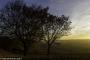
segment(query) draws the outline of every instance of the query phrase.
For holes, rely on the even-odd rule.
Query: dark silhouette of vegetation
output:
[[[70,28],[71,20],[70,22],[69,17],[65,17],[63,14],[61,17],[54,16],[49,14],[47,18],[47,19],[46,23],[42,26],[43,36],[43,38],[47,45],[47,55],[51,54],[50,53],[50,49],[51,47],[57,39],[57,38],[61,38],[63,36],[68,35],[66,34],[70,32],[68,31],[72,28]]]
[[[2,34],[8,35],[11,39],[16,40],[17,40],[23,44],[22,47],[23,45],[24,51],[23,49],[24,55],[24,56],[27,55],[27,54],[29,50],[32,45],[32,43],[41,41],[41,40],[45,41],[48,46],[47,53],[48,55],[50,52],[50,48],[52,45],[55,41],[56,41],[58,34],[60,38],[61,37],[67,34],[70,29],[70,23],[71,23],[68,18],[69,17],[66,17],[63,15],[60,17],[55,16],[49,13],[48,12],[49,7],[48,9],[48,7],[44,8],[40,6],[36,6],[32,5],[33,6],[28,6],[21,0],[16,0],[13,2],[11,2],[6,5],[6,7],[1,10],[0,13],[1,28],[3,33]]]
[[[10,37],[4,36],[0,36],[0,48],[7,49],[8,49],[8,47],[12,46],[11,43],[12,45],[12,40],[10,39],[8,38]],[[9,43],[8,44],[8,42],[9,42]]]
[[[40,31],[40,29],[43,23],[41,22],[43,22],[42,19],[45,19],[45,14],[47,14],[47,8],[41,8],[40,6],[38,7],[31,6],[31,7],[26,6],[22,1],[21,1],[15,0],[17,1],[11,2],[8,4],[7,5],[4,9],[5,10],[1,10],[1,15],[0,13],[1,18],[0,16],[1,22],[2,24],[3,22],[2,29],[3,30],[5,34],[9,35],[12,39],[15,39],[21,42],[22,42],[24,49],[24,55],[26,55],[29,49],[29,48],[34,41],[35,43],[35,40],[42,40],[40,38],[42,35]]]

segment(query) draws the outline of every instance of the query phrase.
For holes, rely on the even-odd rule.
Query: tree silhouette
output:
[[[42,34],[41,29],[40,31],[42,25],[43,25],[44,22],[43,21],[46,17],[44,16],[47,16],[47,12],[48,8],[43,8],[40,6],[34,7],[36,6],[28,6],[24,4],[22,0],[15,0],[15,1],[8,3],[5,8],[0,11],[0,20],[2,24],[2,25],[1,27],[5,35],[7,35],[12,39],[14,39],[20,41],[23,45],[24,51],[24,55],[26,55],[29,49],[33,42],[40,41],[42,36]]]
[[[12,39],[17,40],[23,44],[24,52],[23,50],[24,54],[24,57],[28,52],[29,48],[31,47],[33,42],[41,41],[42,40],[46,42],[48,46],[47,53],[48,54],[50,53],[50,49],[52,45],[56,40],[58,35],[61,37],[65,35],[69,32],[70,28],[70,23],[71,23],[69,19],[63,15],[60,17],[55,16],[49,13],[48,10],[49,8],[48,7],[44,8],[41,6],[31,5],[33,6],[28,6],[21,0],[15,0],[15,1],[8,3],[5,8],[3,8],[0,12],[0,21],[1,25],[0,26],[4,34],[9,36]]]
[[[70,28],[71,20],[70,22],[69,17],[65,17],[63,14],[61,17],[54,16],[50,14],[49,14],[46,20],[46,22],[42,27],[43,31],[42,29],[43,33],[43,39],[46,43],[48,47],[47,50],[47,55],[51,54],[50,53],[50,49],[51,47],[58,37],[61,38],[63,36],[68,35],[66,34],[70,32],[68,31],[72,28]]]

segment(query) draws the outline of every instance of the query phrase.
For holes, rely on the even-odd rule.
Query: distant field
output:
[[[88,39],[84,40],[61,40],[61,43],[59,48],[64,51],[72,53],[90,53],[90,40],[86,40]]]
[[[51,48],[51,53],[49,57],[50,58],[54,59],[54,58],[59,60],[60,57],[61,59],[62,60],[69,60],[67,59],[72,60],[90,60],[90,40],[86,40],[88,39],[84,40],[64,40],[58,41],[61,43],[57,43],[56,46]],[[41,53],[40,51],[38,52],[42,54],[38,55],[35,55],[38,57],[42,57],[42,59],[44,55],[44,59],[46,57],[45,54],[46,51],[44,47],[42,46],[41,52],[42,51]],[[38,51],[38,50],[37,49],[37,51]],[[35,56],[34,55],[34,57],[35,57]]]
[[[32,54],[25,57],[31,59],[44,59],[57,60],[55,59],[60,60],[90,60],[90,40],[86,40],[88,39],[84,40],[64,40],[58,41],[61,43],[56,43],[56,45],[55,46],[51,48],[51,54],[48,56],[46,56],[46,50],[47,52],[46,48],[47,47],[42,44],[40,44],[39,48],[37,45],[35,49],[34,47],[33,50],[30,54]]]
[[[90,60],[90,40],[86,40],[88,39],[84,40],[64,40],[58,41],[61,43],[56,43],[56,45],[55,46],[51,48],[51,53],[48,57],[46,54],[47,50],[45,49],[47,49],[45,45],[43,44],[39,44],[34,46],[30,52],[31,53],[24,58],[27,59],[25,58],[34,59],[49,59],[47,58],[54,60],[56,59],[61,60],[59,59],[64,60],[69,60],[67,59],[72,60],[84,60],[82,59],[86,60]],[[8,56],[6,57],[13,55],[14,56],[13,52],[12,54],[8,52],[7,54],[7,52],[3,54],[5,55],[3,56]],[[4,55],[2,54],[4,53],[0,53],[0,56]],[[18,53],[17,55],[19,56]],[[16,57],[16,54],[15,55]]]

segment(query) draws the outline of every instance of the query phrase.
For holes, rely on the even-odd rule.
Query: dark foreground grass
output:
[[[27,56],[22,59],[24,60],[45,60],[43,59],[48,60],[90,60],[90,56],[88,55],[84,55],[80,54],[82,55],[79,54],[77,55],[48,55],[50,56],[43,55],[39,55],[35,56],[34,54],[34,56],[30,55],[32,56]]]
[[[33,47],[31,51],[29,52],[27,56],[24,56],[20,54],[13,53],[4,51],[5,50],[0,50],[0,57],[13,57],[11,58],[15,57],[22,58],[24,60],[90,60],[90,40],[61,40],[59,45],[59,43],[58,43],[53,47],[51,49],[50,55],[47,56],[46,54],[47,50],[46,51],[46,46],[42,44],[39,44]]]

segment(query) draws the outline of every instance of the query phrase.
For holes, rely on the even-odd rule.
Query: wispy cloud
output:
[[[72,33],[79,34],[90,34],[89,30],[90,32],[90,0],[82,0],[84,1],[80,0],[80,2],[79,2],[73,7],[71,15],[72,25],[74,28],[72,29]]]

